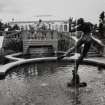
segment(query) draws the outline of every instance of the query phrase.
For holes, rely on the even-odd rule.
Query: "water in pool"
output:
[[[59,62],[61,63],[55,62],[57,63],[51,62],[48,62],[44,63],[40,63],[26,64],[22,66],[17,67],[10,70],[7,74],[5,79],[4,80],[0,80],[0,105],[104,105],[105,101],[105,71],[103,70],[98,71],[97,67],[84,65],[80,65],[79,69],[79,73],[81,80],[87,82],[87,87],[79,88],[68,88],[67,86],[67,82],[70,82],[72,78],[72,74],[73,64],[69,63]]]

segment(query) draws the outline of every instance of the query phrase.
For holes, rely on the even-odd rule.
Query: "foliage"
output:
[[[105,12],[103,11],[100,15],[99,17],[101,21],[100,20],[98,31],[99,29],[100,38],[105,38],[105,19],[104,21],[105,16]]]
[[[60,38],[58,41],[58,50],[61,51],[66,51],[67,50],[74,45],[74,43],[72,39],[66,38]]]
[[[5,57],[1,55],[0,56],[0,64],[5,64],[10,62],[9,59],[8,59]]]
[[[20,29],[18,25],[16,24],[15,24],[12,29],[13,30],[19,30]]]
[[[23,50],[23,44],[22,40],[18,41],[14,40],[9,41],[5,46],[5,49],[12,50],[16,52],[22,52]]]
[[[105,16],[105,12],[104,11],[100,14],[99,18],[103,21]]]
[[[7,27],[8,29],[8,31],[19,30],[20,29],[18,25],[16,23],[13,27],[11,26],[7,23],[4,23],[0,21],[0,31],[4,31]]]

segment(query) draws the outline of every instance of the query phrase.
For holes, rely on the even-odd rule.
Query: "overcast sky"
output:
[[[55,19],[69,19],[67,18],[72,17],[77,18],[82,17],[86,20],[88,21],[97,22],[98,20],[99,14],[103,11],[105,11],[105,0],[0,0],[0,19],[4,20],[9,21],[13,18],[16,20],[33,20],[38,19],[37,15],[52,15],[52,17],[46,17],[46,19],[54,18]]]

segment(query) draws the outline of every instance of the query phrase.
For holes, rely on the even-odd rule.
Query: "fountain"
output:
[[[68,87],[83,87],[87,86],[87,83],[83,82],[80,82],[80,76],[76,73],[74,72],[72,73],[73,77],[70,83],[69,81],[67,84]]]

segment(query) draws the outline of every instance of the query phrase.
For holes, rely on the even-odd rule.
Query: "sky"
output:
[[[103,11],[105,11],[105,0],[0,0],[0,20],[5,21],[10,21],[14,18],[15,21],[25,21],[36,20],[40,18],[42,19],[44,18],[46,20],[52,20],[54,19],[59,20],[68,19],[69,17],[73,17],[75,19],[83,17],[86,21],[90,21],[94,23],[98,22],[99,18],[99,14]]]

